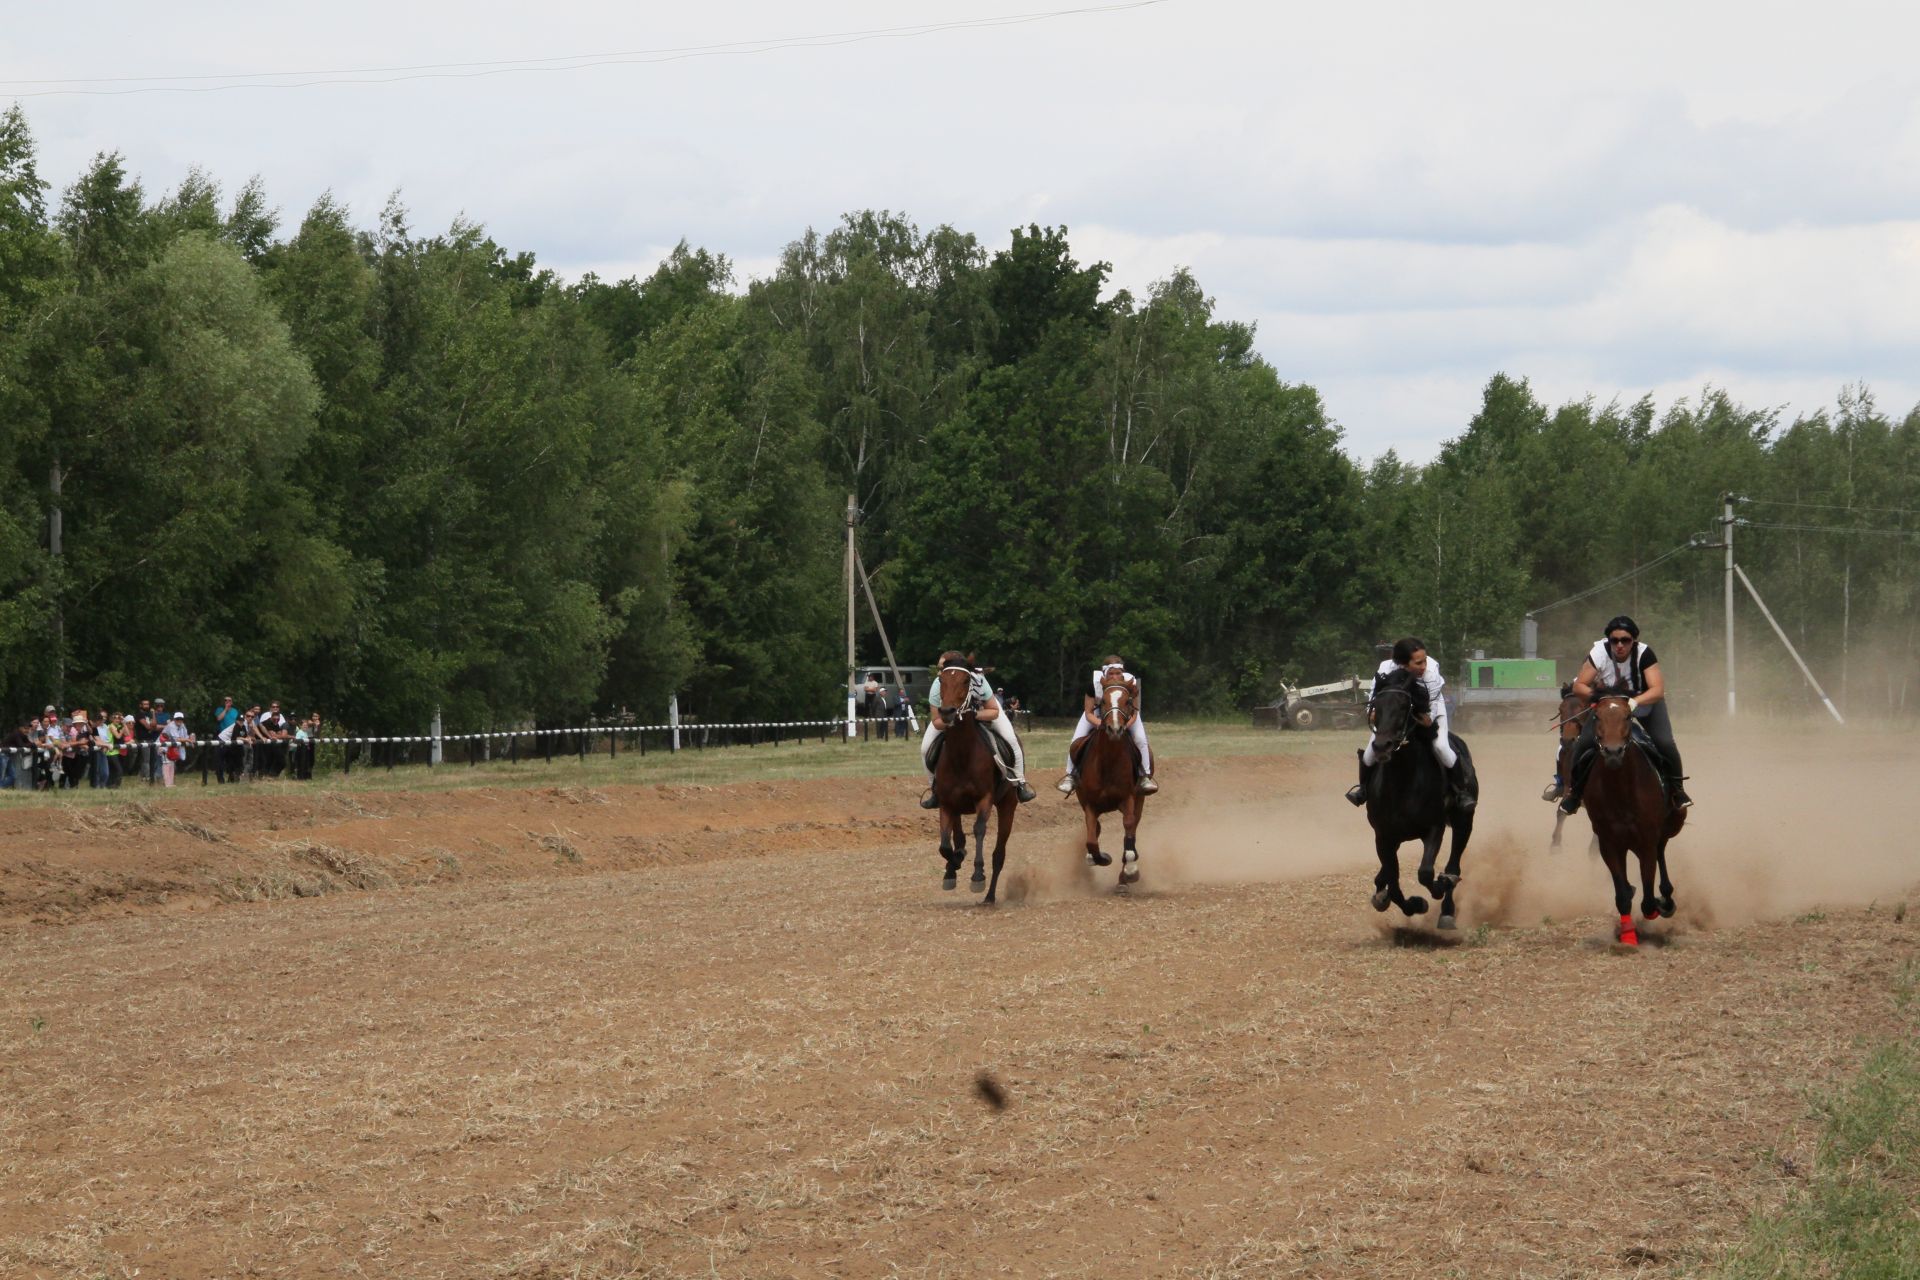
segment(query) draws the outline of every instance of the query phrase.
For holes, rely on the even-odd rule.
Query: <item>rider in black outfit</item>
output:
[[[1573,684],[1573,692],[1590,702],[1599,690],[1618,689],[1628,694],[1630,711],[1669,763],[1672,777],[1672,796],[1675,806],[1683,808],[1693,805],[1683,786],[1683,766],[1673,735],[1667,706],[1664,677],[1652,648],[1639,642],[1639,627],[1629,616],[1619,615],[1609,621]],[[1567,793],[1560,803],[1560,812],[1570,815],[1577,812],[1596,750],[1595,717],[1587,716],[1574,751]]]

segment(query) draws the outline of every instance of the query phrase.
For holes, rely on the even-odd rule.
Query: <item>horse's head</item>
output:
[[[1590,706],[1573,691],[1570,685],[1562,684],[1561,689],[1561,699],[1555,720],[1563,747],[1570,744],[1578,738],[1585,719],[1591,710]]]
[[[1630,737],[1631,711],[1626,693],[1618,688],[1598,690],[1594,704],[1596,740],[1602,761],[1610,768],[1617,767],[1623,762]]]
[[[943,664],[938,676],[939,706],[942,720],[950,726],[963,716],[970,714],[978,709],[973,700],[973,674],[970,668],[957,662]]]
[[[1118,738],[1129,731],[1138,714],[1137,696],[1133,684],[1116,671],[1106,675],[1102,681],[1098,712],[1098,720],[1109,737]]]
[[[1377,678],[1368,707],[1368,719],[1373,732],[1372,746],[1377,761],[1385,762],[1409,738],[1415,721],[1413,701],[1417,677],[1402,667]]]

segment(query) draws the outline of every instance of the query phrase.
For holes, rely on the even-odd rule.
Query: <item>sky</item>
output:
[[[743,280],[769,273],[786,243],[859,208],[895,209],[926,228],[946,222],[1001,248],[1015,225],[1064,225],[1081,260],[1110,262],[1113,285],[1139,291],[1185,266],[1217,300],[1219,317],[1255,323],[1258,348],[1286,380],[1318,387],[1353,456],[1426,459],[1465,427],[1493,373],[1527,378],[1546,401],[1695,397],[1708,385],[1790,417],[1833,405],[1842,386],[1864,382],[1893,415],[1920,404],[1920,60],[1920,9],[1886,3],[1430,4],[1313,5],[1167,0],[1014,22],[779,46],[798,38],[1053,12],[1061,0],[640,3],[333,2],[326,6],[103,0],[10,13],[0,33],[0,101],[19,100],[38,139],[42,174],[59,190],[110,149],[158,195],[197,165],[232,191],[257,174],[289,228],[327,191],[369,226],[396,190],[421,234],[467,218],[566,277],[645,275],[679,239],[728,255]],[[476,77],[470,64],[720,46],[726,49]],[[120,79],[269,73],[306,87],[69,94],[51,89],[205,88],[221,81]],[[433,64],[442,72],[312,75]]]

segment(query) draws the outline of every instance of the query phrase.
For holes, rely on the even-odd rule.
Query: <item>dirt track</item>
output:
[[[1536,743],[1477,741],[1489,794],[1462,891],[1462,940],[1391,928],[1365,907],[1371,857],[1363,819],[1338,799],[1349,762],[1323,756],[1170,761],[1142,832],[1143,891],[1119,898],[1077,865],[1078,813],[1048,797],[1023,812],[1000,911],[939,891],[929,823],[901,786],[843,779],[726,787],[218,797],[145,810],[8,807],[0,828],[0,1274],[189,1276],[1066,1275],[1660,1275],[1709,1258],[1808,1161],[1807,1087],[1843,1075],[1890,1020],[1892,986],[1920,927],[1891,910],[1920,878],[1920,861],[1841,787],[1853,769],[1896,789],[1920,756],[1905,740],[1850,741],[1780,786],[1744,788],[1691,741],[1700,807],[1672,858],[1682,915],[1633,956],[1607,948],[1610,893],[1577,823],[1566,853],[1546,854]],[[975,1092],[983,1070],[1006,1090],[1001,1112]]]

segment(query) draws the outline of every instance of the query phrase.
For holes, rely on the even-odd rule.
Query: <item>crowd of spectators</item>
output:
[[[194,763],[211,768],[218,782],[228,783],[256,777],[310,779],[322,719],[318,711],[297,723],[284,714],[278,702],[241,709],[229,696],[213,714],[211,731],[202,737],[191,730],[184,712],[169,712],[165,699],[141,699],[134,711],[123,713],[105,708],[75,708],[64,713],[51,704],[0,738],[0,789],[118,788],[128,777],[167,787],[174,786],[177,773]]]

